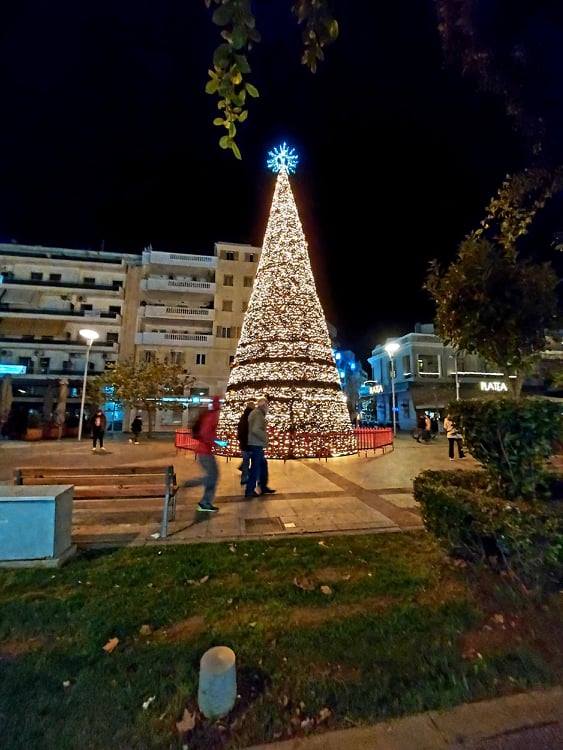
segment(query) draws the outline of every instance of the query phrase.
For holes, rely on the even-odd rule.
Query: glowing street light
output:
[[[79,334],[87,343],[87,348],[86,357],[83,380],[81,403],[78,433],[78,441],[81,441],[82,437],[83,418],[84,414],[87,379],[89,363],[90,350],[93,342],[99,338],[99,334],[97,331],[90,329],[79,329]]]
[[[389,341],[384,347],[384,348],[388,355],[390,360],[391,370],[392,405],[393,434],[396,435],[396,410],[395,387],[394,381],[395,379],[395,367],[393,358],[400,348],[400,344],[395,341]]]

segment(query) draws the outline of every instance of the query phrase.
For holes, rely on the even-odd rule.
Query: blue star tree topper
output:
[[[267,165],[274,173],[278,173],[284,171],[290,174],[294,174],[299,160],[299,156],[294,148],[289,146],[284,142],[279,146],[275,147],[270,151],[268,153]]]

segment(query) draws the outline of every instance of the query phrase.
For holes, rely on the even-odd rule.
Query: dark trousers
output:
[[[250,496],[255,490],[258,482],[262,490],[267,487],[268,477],[268,472],[267,461],[264,455],[264,448],[260,446],[253,446],[249,445],[248,450],[250,453],[250,468],[245,496]]]
[[[184,483],[184,487],[189,487],[204,486],[204,494],[199,504],[206,507],[211,507],[214,499],[216,487],[218,480],[218,469],[216,460],[214,454],[198,454],[197,459],[204,473],[199,477],[188,480]]]
[[[103,446],[104,434],[104,430],[98,427],[94,426],[92,432],[93,444],[93,448],[95,448],[98,441],[101,449]]]
[[[449,448],[449,458],[452,459],[454,458],[454,444],[457,443],[458,450],[458,454],[459,458],[464,458],[464,453],[462,447],[462,438],[448,438]]]

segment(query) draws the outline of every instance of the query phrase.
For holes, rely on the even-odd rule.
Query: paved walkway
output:
[[[201,490],[179,490],[176,520],[170,524],[168,542],[183,543],[274,535],[397,532],[421,527],[420,515],[412,494],[412,479],[425,468],[474,468],[475,462],[471,459],[449,463],[445,437],[429,445],[419,445],[408,436],[400,436],[392,452],[338,458],[327,461],[307,460],[270,463],[270,485],[277,490],[276,494],[248,501],[243,499],[237,460],[219,459],[220,477],[216,500],[221,512],[211,517],[195,513]],[[88,442],[0,443],[0,481],[11,481],[14,467],[35,465],[64,466],[88,466],[151,465],[174,464],[179,483],[200,473],[192,453],[176,453],[169,436],[132,446],[121,436],[107,441],[108,453],[92,455]],[[81,501],[75,502],[73,538],[78,544],[154,544],[162,510],[161,503],[120,500],[111,502]]]
[[[533,750],[557,750],[563,747],[563,689],[559,687],[549,690],[540,690],[492,700],[462,705],[448,711],[434,711],[361,728],[329,732],[282,742],[254,747],[249,750],[342,750],[350,748],[354,750]]]

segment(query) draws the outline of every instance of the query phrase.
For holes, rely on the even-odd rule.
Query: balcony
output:
[[[143,314],[145,318],[193,320],[208,321],[213,321],[215,317],[215,310],[207,308],[190,308],[182,306],[147,305],[143,308],[144,312]]]
[[[116,323],[120,323],[121,317],[117,312],[105,312],[98,310],[78,310],[28,307],[10,304],[0,304],[0,317],[26,319],[26,318],[39,319],[52,319],[73,321],[79,318],[85,318],[91,321],[103,322],[107,325],[111,325],[111,320]]]
[[[170,279],[152,277],[154,278],[143,279],[141,283],[141,289],[148,291],[189,292],[211,295],[215,294],[216,284],[211,282],[190,280],[186,278]]]
[[[6,289],[22,287],[49,289],[88,290],[93,293],[99,292],[115,294],[122,294],[123,290],[122,283],[103,284],[97,283],[86,283],[75,281],[66,280],[56,281],[45,279],[28,279],[18,278],[5,274],[0,274],[0,286]]]
[[[193,346],[212,346],[214,338],[212,334],[196,334],[149,332],[136,333],[136,344],[141,345],[176,346],[180,347]]]
[[[30,336],[9,336],[0,332],[0,345],[4,349],[4,344],[8,344],[10,348],[24,348],[28,349],[41,347],[51,349],[70,349],[80,351],[84,351],[87,343],[82,339],[77,339],[73,340],[67,339],[45,338]],[[101,340],[93,341],[92,348],[101,351],[117,351],[117,344]]]
[[[215,269],[217,265],[217,257],[211,256],[188,254],[172,253],[149,250],[143,251],[143,265],[150,264],[155,265],[180,267],[191,267],[198,268]]]

